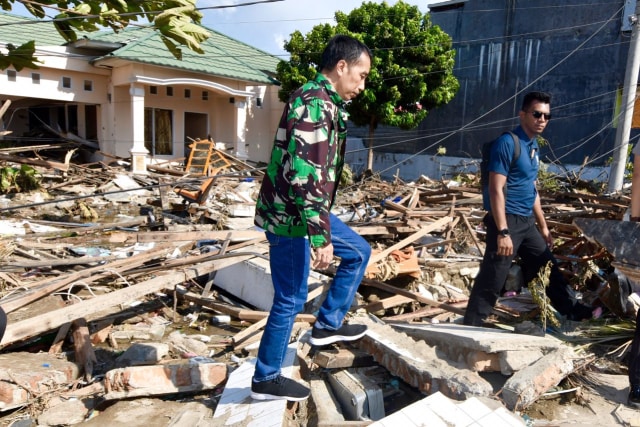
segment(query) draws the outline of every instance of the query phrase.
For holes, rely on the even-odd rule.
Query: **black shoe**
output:
[[[252,381],[251,388],[251,398],[258,400],[266,400],[285,399],[291,401],[301,401],[307,399],[310,393],[310,389],[294,380],[284,377],[280,375],[272,380],[260,382],[256,382]]]
[[[318,346],[330,344],[340,341],[351,341],[359,339],[365,335],[367,329],[367,325],[355,324],[343,324],[339,329],[335,330],[313,328],[310,340],[310,344]]]
[[[640,385],[631,385],[630,387],[628,399],[628,405],[640,409]]]

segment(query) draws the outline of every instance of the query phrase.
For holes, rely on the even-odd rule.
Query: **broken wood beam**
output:
[[[260,238],[264,238],[264,232],[256,230],[221,230],[217,231],[168,231],[164,232],[160,231],[137,233],[113,233],[110,239],[114,242],[132,241],[141,243],[152,242],[196,241],[207,240],[223,240],[228,239],[233,242],[238,241],[242,241]]]
[[[369,261],[369,265],[374,264],[379,261],[384,259],[395,250],[403,248],[408,245],[427,234],[442,227],[452,221],[452,217],[447,216],[425,226],[413,234],[377,254],[371,257]]]
[[[209,298],[205,298],[201,296],[191,293],[178,293],[178,297],[183,298],[194,303],[237,318],[241,320],[255,322],[266,318],[270,312],[245,309],[231,306],[227,304],[217,302]],[[312,314],[307,314],[301,313],[296,316],[296,321],[302,322],[313,323],[316,317]]]
[[[187,268],[157,276],[149,280],[75,304],[15,323],[9,324],[0,344],[0,348],[25,339],[30,338],[53,329],[81,317],[90,319],[102,310],[115,306],[128,303],[146,295],[169,288],[178,283],[183,283],[209,273],[217,269],[226,267],[253,257],[255,255],[243,255],[238,257],[207,261]]]
[[[82,368],[82,372],[86,381],[90,382],[93,376],[93,371],[94,365],[98,362],[91,341],[88,326],[86,320],[82,317],[71,322],[74,351],[74,360],[76,364]]]
[[[125,268],[131,268],[131,266],[140,265],[148,260],[160,257],[161,254],[165,252],[169,253],[169,246],[162,245],[155,248],[124,259],[117,260],[107,266],[101,265],[70,274],[56,281],[55,279],[49,278],[33,283],[27,287],[31,289],[10,299],[0,300],[0,306],[8,313],[24,306],[45,296],[54,293],[79,280],[91,277],[92,281],[107,275],[112,275],[114,271],[119,271]],[[105,274],[105,270],[111,271]]]
[[[437,307],[456,314],[464,315],[466,311],[460,308],[424,297],[416,293],[381,282],[364,278],[361,283],[365,285],[374,287],[395,294],[405,296],[430,306]]]

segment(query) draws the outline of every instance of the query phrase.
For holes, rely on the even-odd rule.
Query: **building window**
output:
[[[158,90],[157,86],[149,86],[149,93],[153,95],[157,95],[157,88]]]
[[[7,70],[7,77],[8,81],[14,82],[16,81],[17,73],[15,70]]]
[[[32,83],[35,84],[40,84],[40,74],[38,73],[32,73]]]
[[[202,99],[203,101],[207,101],[209,99],[209,95],[208,91],[202,91]]]
[[[93,82],[90,80],[84,80],[84,85],[83,83],[84,89],[85,91],[89,92],[93,91]]]
[[[190,99],[191,97],[191,90],[189,89],[185,89],[184,92],[184,96],[186,99]]]
[[[158,155],[171,155],[173,146],[172,110],[153,108],[145,108],[145,146],[153,156]]]
[[[71,78],[69,77],[62,77],[62,86],[63,88],[70,89],[71,87]]]
[[[166,88],[166,95],[169,96],[173,96],[173,88],[174,87],[168,86]]]

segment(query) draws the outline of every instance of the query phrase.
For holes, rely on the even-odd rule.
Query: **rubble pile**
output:
[[[495,328],[465,328],[459,323],[485,247],[481,193],[471,177],[459,181],[384,181],[375,176],[344,185],[334,212],[371,243],[373,254],[349,320],[369,324],[369,331],[360,343],[313,349],[306,339],[334,270],[312,272],[307,307],[298,317],[291,347],[291,362],[286,373],[306,379],[313,387],[309,403],[252,403],[248,391],[252,362],[270,306],[268,247],[262,231],[253,227],[254,200],[263,175],[260,169],[203,143],[195,144],[188,160],[149,165],[147,175],[131,175],[124,159],[92,164],[64,163],[1,153],[4,165],[28,164],[39,176],[40,188],[26,192],[8,188],[0,199],[0,304],[10,319],[0,346],[0,409],[4,425],[72,425],[80,423],[107,426],[144,420],[144,425],[382,425],[395,414],[430,411],[446,423],[452,412],[469,414],[456,403],[480,399],[483,408],[509,425],[523,425],[522,412],[573,372],[592,362],[595,357],[553,338],[535,323],[540,309],[520,283],[518,295],[500,300],[494,311]],[[566,190],[543,195],[542,204],[558,242],[555,251],[564,272],[586,301],[609,308],[606,314],[615,318],[602,270],[612,262],[611,253],[583,235],[573,221],[577,218],[621,220],[629,204],[626,197],[611,198]],[[502,377],[498,386],[485,378],[484,373],[495,373]]]

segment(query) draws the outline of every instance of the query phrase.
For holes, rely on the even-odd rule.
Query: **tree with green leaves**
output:
[[[290,54],[290,61],[279,63],[277,76],[281,83],[279,97],[284,103],[291,93],[315,75],[323,49],[330,38],[336,34],[350,35],[364,42],[373,52],[374,56],[370,75],[367,80],[365,91],[352,101],[348,107],[351,121],[358,126],[369,126],[369,150],[367,166],[371,171],[373,162],[373,134],[379,124],[394,126],[407,130],[417,127],[431,109],[449,102],[458,90],[459,84],[453,73],[455,52],[452,48],[451,38],[437,26],[433,25],[428,14],[422,14],[417,7],[399,1],[393,6],[383,3],[364,2],[361,6],[347,14],[339,11],[335,13],[336,26],[325,24],[315,26],[305,37],[298,31],[293,32],[284,47]]]
[[[135,1],[129,2],[117,0],[83,2],[55,0],[19,0],[34,17],[43,19],[53,10],[53,24],[62,37],[69,41],[77,41],[78,32],[88,32],[97,31],[103,28],[110,28],[114,31],[119,31],[143,18],[159,32],[166,47],[177,58],[181,57],[180,45],[202,54],[200,43],[209,37],[209,32],[199,25],[203,16],[196,8],[196,0]],[[7,45],[7,54],[0,52],[0,70],[12,66],[19,71],[23,68],[38,68],[34,42],[30,41],[19,46]],[[5,11],[11,11],[14,0],[0,0],[0,4]]]

